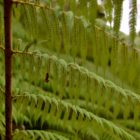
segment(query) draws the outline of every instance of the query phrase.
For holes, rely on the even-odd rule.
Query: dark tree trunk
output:
[[[11,53],[12,45],[12,31],[11,26],[12,10],[12,1],[10,0],[4,0],[4,23],[5,39],[5,115],[6,129],[5,140],[12,140],[12,98],[11,85],[12,69],[12,51]]]

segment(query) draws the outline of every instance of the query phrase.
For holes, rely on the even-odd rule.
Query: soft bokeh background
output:
[[[129,17],[129,10],[130,12],[129,6],[129,2],[132,0],[124,0],[123,7],[123,11],[124,9],[122,18],[121,31],[122,31],[127,34],[129,33],[129,25],[128,21]],[[136,29],[138,33],[140,30],[140,0],[138,0],[137,3],[137,8],[138,12],[137,17],[137,24]]]

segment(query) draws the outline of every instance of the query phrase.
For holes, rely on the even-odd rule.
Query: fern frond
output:
[[[43,130],[45,131],[41,130],[43,131],[39,130],[17,130],[14,132],[13,139],[14,140],[20,140],[18,139],[27,140],[32,140],[30,139],[38,140],[36,139],[47,140],[45,139],[50,140],[57,140],[55,139],[60,140],[69,140],[69,139],[61,135],[56,133],[57,132],[50,132],[46,130],[47,131]]]
[[[110,27],[111,27],[113,16],[112,12],[113,14],[113,4],[112,0],[105,0],[104,3],[104,4],[106,15],[107,18],[106,18],[109,22],[110,23]]]
[[[61,28],[60,26],[61,38],[61,49],[63,53],[63,51],[67,54],[71,53],[70,52],[70,48],[71,48],[70,44],[70,40],[71,32],[69,27],[68,29],[68,24],[69,24],[67,19],[68,15],[69,14],[66,14],[62,13],[59,18],[60,18]],[[71,25],[71,28],[73,28],[73,25]]]
[[[127,127],[125,128],[129,129],[129,131],[133,130],[131,131],[135,130],[135,132],[139,132],[140,130],[140,124],[138,121],[137,125],[134,121],[130,120],[125,120],[121,119],[123,120],[115,120],[114,123],[119,124],[122,126]]]
[[[99,137],[103,130],[104,131],[108,131],[109,128],[111,134],[118,137],[125,139],[134,139],[133,137],[123,130],[124,129],[119,128],[112,123],[100,118],[96,116],[92,113],[80,108],[77,106],[72,105],[66,102],[57,100],[58,99],[52,98],[52,99],[46,96],[46,98],[44,95],[44,97],[40,95],[38,96],[34,96],[34,94],[30,94],[28,95],[23,95],[15,96],[14,99],[15,104],[17,107],[15,108],[19,108],[22,113],[25,114],[27,114],[24,112],[28,111],[24,109],[24,107],[21,107],[21,103],[20,99],[21,99],[23,104],[22,104],[23,106],[24,102],[28,102],[28,105],[30,105],[29,111],[30,113],[30,109],[34,108],[34,110],[32,113],[32,117],[37,119],[37,117],[36,115],[40,116],[37,110],[41,111],[42,116],[41,119],[44,118],[45,120],[45,113],[49,118],[49,113],[52,117],[52,115],[56,115],[53,117],[59,119],[63,119],[66,124],[67,122],[72,120],[73,122],[72,126],[77,128],[77,129],[80,129],[78,123],[79,121],[81,125],[81,127],[89,125],[89,120],[90,122],[90,123],[94,129],[97,127],[100,129],[99,132],[97,128],[97,135],[98,133]],[[37,103],[40,99],[42,100],[42,104],[41,106],[38,104]],[[81,120],[83,121],[83,126],[81,121]],[[76,126],[78,125],[78,128]],[[35,119],[34,121],[36,121]],[[44,121],[43,119],[42,121]],[[85,125],[84,123],[85,121]]]
[[[31,5],[30,10],[31,23],[33,34],[33,36],[36,40],[38,37],[38,22],[37,15],[37,11],[36,7],[32,6]]]
[[[106,140],[134,140],[138,138],[140,115],[140,95],[130,90],[126,90],[124,84],[129,85],[128,89],[135,88],[134,91],[139,90],[140,84],[140,52],[133,48],[129,49],[127,45],[122,44],[119,38],[118,39],[122,10],[122,6],[123,0],[116,1],[114,0],[108,0],[108,3],[113,2],[115,11],[114,16],[114,32],[109,32],[102,20],[96,20],[97,16],[98,5],[96,0],[47,0],[46,3],[39,0],[12,0],[13,5],[21,7],[21,15],[18,17],[25,19],[21,24],[22,25],[26,24],[25,28],[29,29],[30,38],[34,40],[38,39],[38,35],[45,40],[47,40],[46,47],[37,48],[38,51],[29,52],[27,51],[30,46],[25,47],[24,51],[20,53],[19,49],[12,50],[13,68],[13,92],[12,102],[13,104],[13,139],[21,139],[25,140],[32,139],[38,140],[40,139],[61,140],[66,140],[70,139],[75,140],[89,139]],[[0,53],[2,56],[0,54],[0,63],[2,62],[0,73],[0,131],[0,139],[4,139],[5,126],[4,117],[4,75],[4,57],[4,48],[0,46]],[[132,13],[130,13],[130,37],[133,45],[134,44],[136,17],[136,0],[132,4]],[[63,58],[65,52],[67,56],[66,61],[55,56],[55,54]],[[111,3],[107,9],[110,15],[112,10]],[[88,57],[95,63],[88,66],[85,64],[90,63]],[[80,67],[77,63],[77,60],[84,61]],[[43,54],[40,50],[46,51],[53,55]],[[127,129],[127,125],[131,127],[135,130]],[[94,71],[91,67],[96,67],[96,74]],[[74,63],[70,61],[73,56],[74,60]],[[128,120],[132,121],[132,125],[129,124]],[[0,24],[0,32],[3,27]],[[0,45],[4,43],[0,39]],[[125,122],[118,122],[122,119]],[[41,30],[36,30],[39,26]],[[110,73],[106,76],[106,72]],[[74,103],[70,101],[74,99]],[[84,105],[80,102],[84,102]]]
[[[31,22],[32,22],[31,19],[30,15],[30,11],[29,8],[30,10],[30,5],[26,6],[27,5],[22,5],[23,12],[24,12],[26,16],[25,17],[25,21],[26,25],[25,23],[27,29],[29,30],[29,33],[32,39],[33,31],[33,30]]]
[[[116,35],[118,35],[120,27],[121,20],[122,14],[122,8],[123,0],[117,0],[119,1],[113,0],[114,10],[114,24],[113,29],[114,27],[114,33],[115,31]]]
[[[88,3],[89,4],[88,11],[88,18],[93,25],[94,25],[95,21],[97,17],[98,4],[97,0],[89,0]],[[87,4],[87,6],[88,6],[88,5]]]
[[[136,26],[135,28],[136,24],[136,20],[137,16],[136,18],[137,12],[137,0],[131,0],[130,3],[130,7],[129,20],[130,36],[130,40],[132,44],[132,47],[134,45],[134,41],[136,34]]]
[[[32,6],[39,7],[40,14],[37,16],[42,16],[41,21],[46,21],[46,30],[49,32],[45,32],[43,28],[41,29],[45,35],[42,35],[43,39],[46,39],[47,41],[46,45],[49,50],[57,51],[57,53],[68,54],[74,57],[74,62],[77,56],[78,57],[94,60],[94,63],[96,67],[96,73],[97,73],[106,78],[111,80],[120,86],[122,86],[122,82],[124,87],[139,93],[139,86],[140,88],[139,82],[135,82],[140,78],[136,78],[136,75],[140,75],[139,72],[140,68],[138,67],[140,66],[132,65],[131,64],[133,60],[133,56],[129,55],[129,46],[125,44],[124,47],[122,41],[115,35],[114,37],[114,32],[109,32],[105,24],[102,20],[98,23],[85,18],[84,15],[77,17],[76,14],[71,11],[64,11],[60,8],[51,8],[40,3],[37,5],[34,3],[22,2],[22,5]],[[114,1],[117,13],[115,14],[114,23],[115,32],[117,33],[119,30],[121,14],[121,10],[119,8],[117,11],[117,7],[121,8],[123,0],[119,0],[119,2]],[[89,3],[88,9],[96,10],[90,6],[93,5],[97,8],[95,1],[88,1],[85,3]],[[126,55],[123,54],[122,57],[126,56],[125,59],[120,59],[120,54],[124,53],[121,49],[126,50]],[[116,68],[116,65],[121,65],[122,68]],[[95,27],[91,27],[91,23],[94,22]],[[137,57],[136,62],[139,63],[139,57]],[[99,57],[98,53],[102,55],[102,57]],[[131,72],[134,73],[135,76],[132,76]],[[130,68],[130,71],[124,71]],[[82,4],[84,2],[78,1]],[[90,14],[90,10],[88,10],[89,14]],[[117,73],[118,77],[115,77]],[[96,11],[91,11],[93,13]],[[107,74],[107,70],[108,72],[110,74]],[[20,3],[21,1],[16,2]],[[93,50],[93,54],[91,53]],[[64,3],[64,1],[61,2]],[[78,7],[78,2],[77,5]],[[125,60],[125,65],[124,63]]]
[[[113,111],[114,117],[115,119],[119,114],[121,111],[123,114],[124,118],[128,118],[130,116],[130,112],[133,112],[136,119],[138,122],[138,118],[139,114],[136,108],[135,112],[132,108],[137,106],[134,102],[139,104],[140,97],[131,91],[128,91],[116,85],[110,81],[104,79],[94,73],[87,70],[87,69],[73,63],[68,63],[68,64],[64,61],[60,60],[55,56],[48,56],[50,55],[42,56],[40,54],[40,58],[38,62],[38,64],[36,58],[35,60],[30,62],[30,60],[36,56],[28,56],[29,58],[28,64],[26,61],[26,63],[21,70],[30,71],[29,75],[24,75],[24,76],[28,81],[31,74],[38,75],[40,72],[40,78],[36,77],[34,80],[34,83],[37,83],[38,79],[43,85],[46,73],[49,75],[49,81],[47,85],[51,87],[54,93],[58,95],[62,98],[68,98],[72,99],[73,98],[75,99],[82,98],[87,101],[91,100],[93,104],[97,103],[99,107],[101,107],[105,105],[106,109],[109,110],[113,107]],[[31,62],[34,66],[34,72],[33,72],[30,64]],[[109,102],[107,101],[110,97],[113,99]],[[40,65],[42,62],[42,69],[40,69],[39,63]],[[62,77],[62,83],[58,83],[60,82]],[[125,106],[126,108],[127,106],[128,110],[126,110]],[[23,57],[21,54],[21,58]],[[78,77],[75,79],[73,78]],[[127,105],[130,104],[130,106]]]
[[[82,108],[86,109],[86,110],[91,112],[103,118],[112,120],[114,117],[113,118],[113,113],[108,109],[106,109],[106,105],[104,108],[104,106],[100,107],[96,104],[93,105],[89,100],[88,104],[85,100],[80,100],[80,99],[75,102],[75,100],[73,99],[67,99],[63,100],[71,103],[72,103],[72,104],[80,106]]]
[[[50,113],[51,115],[55,114],[55,116],[62,119],[66,122],[69,121],[72,119],[74,127],[75,125],[77,126],[78,121],[81,123],[80,119],[81,120],[86,122],[91,121],[93,121],[94,126],[94,128],[97,124],[100,129],[102,129],[99,131],[106,129],[110,129],[113,136],[115,134],[116,136],[123,137],[127,139],[133,139],[132,136],[123,130],[117,127],[113,124],[112,123],[98,117],[91,113],[86,111],[87,110],[82,109],[77,106],[74,106],[70,104],[63,101],[60,101],[53,98],[52,99],[46,96],[46,98],[44,95],[44,97],[40,95],[38,96],[34,96],[33,94],[23,95],[15,96],[14,99],[15,104],[20,110],[23,114],[27,114],[25,112],[28,110],[24,109],[25,103],[28,108],[30,113],[30,109],[34,108],[34,110],[31,116],[35,119],[35,118],[37,119],[36,115],[38,114],[38,118],[41,114],[46,116],[45,114],[48,112],[48,116]],[[42,104],[40,107],[40,104],[37,104],[37,99],[39,102],[40,98],[42,100]],[[45,112],[42,114],[42,112],[39,116],[38,112],[39,113],[38,111]],[[73,112],[71,117],[70,120],[69,119],[69,117],[71,113],[71,111]],[[21,103],[20,99],[21,99],[23,104],[21,106],[20,102]],[[64,113],[64,115],[63,118],[61,113]],[[42,107],[43,103],[44,105],[44,110]],[[40,117],[46,119],[42,116]],[[28,106],[30,103],[30,107]],[[49,108],[47,107],[50,106]],[[76,122],[73,121],[75,120]],[[94,124],[96,123],[96,125]]]

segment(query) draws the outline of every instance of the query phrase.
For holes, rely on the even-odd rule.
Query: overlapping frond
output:
[[[96,67],[96,73],[104,77],[113,81],[121,87],[122,83],[125,88],[129,88],[139,94],[140,80],[139,82],[140,76],[139,78],[140,72],[140,55],[139,51],[135,48],[131,48],[124,43],[111,32],[107,30],[105,23],[99,20],[94,20],[94,27],[91,21],[87,19],[83,16],[77,16],[71,11],[64,11],[58,8],[53,8],[42,6],[36,11],[36,16],[40,16],[40,20],[45,23],[43,28],[45,27],[48,33],[41,37],[46,40],[46,47],[51,50],[57,52],[58,56],[61,53],[69,55],[73,57],[75,62],[75,58],[79,57],[83,59],[92,60]],[[114,19],[114,27],[115,33],[119,33],[120,24],[121,18],[121,9],[117,9],[122,7],[123,0],[118,1],[120,2],[114,2],[114,6],[116,7],[116,11]],[[37,23],[39,28],[40,26],[39,21],[36,21],[33,17],[31,8],[28,8],[29,11],[25,11],[25,17],[29,19],[26,15],[31,14],[29,17],[34,22],[30,24],[30,28],[34,27]],[[32,7],[34,3],[27,6]],[[107,74],[108,70],[112,76]],[[120,68],[117,68],[116,65],[120,65]],[[26,7],[26,3],[21,4]],[[117,79],[115,75],[118,75]],[[129,69],[129,71],[126,70]],[[95,8],[90,8],[93,9]],[[27,22],[28,24],[28,19]]]
[[[60,140],[69,140],[69,139],[61,135],[56,133],[57,132],[48,132],[44,130],[45,131],[35,130],[18,130],[16,131],[15,132],[13,138],[13,140],[20,140],[18,139],[24,140],[39,139],[44,140],[48,139],[46,140],[57,140],[55,139]]]
[[[14,22],[20,21],[20,31],[24,31],[23,35],[18,36],[19,33],[14,31],[13,35],[20,37],[16,40],[14,39],[12,54],[13,66],[13,99],[13,118],[12,122],[13,128],[13,140],[28,140],[32,139],[37,140],[57,140],[122,140],[138,140],[140,137],[139,133],[140,129],[140,52],[138,49],[129,45],[122,41],[123,39],[119,37],[119,32],[121,21],[122,8],[123,0],[116,1],[114,0],[105,0],[104,6],[105,6],[105,14],[102,9],[98,4],[97,0],[35,0],[13,0],[13,19],[17,19]],[[4,117],[4,64],[3,23],[0,11],[0,100],[0,139],[4,139],[5,126]],[[130,20],[130,38],[132,45],[134,45],[136,18],[136,0],[131,3]],[[114,24],[113,29],[107,27],[106,24],[102,19],[106,14],[111,25],[114,14]],[[37,52],[34,47],[37,47]],[[22,38],[22,43],[20,38]]]
[[[61,98],[79,99],[81,98],[93,104],[97,104],[100,107],[104,107],[108,111],[112,108],[113,108],[113,112],[112,112],[115,119],[120,113],[120,111],[123,115],[124,119],[128,119],[129,118],[131,113],[133,113],[133,119],[137,121],[139,120],[139,116],[140,114],[139,110],[140,100],[140,96],[136,94],[131,91],[124,89],[116,85],[110,81],[109,80],[105,80],[99,76],[94,73],[89,71],[85,68],[78,65],[74,63],[69,63],[67,64],[64,60],[60,59],[60,60],[55,56],[50,56],[46,54],[44,55],[25,54],[25,55],[21,54],[17,54],[20,56],[20,60],[19,64],[22,62],[21,68],[18,71],[21,69],[21,73],[24,73],[23,77],[27,80],[36,85],[46,85],[46,87],[50,88],[52,92],[53,92]],[[28,63],[23,61],[25,56],[26,56],[26,61],[28,57]],[[112,98],[112,101],[107,99]],[[26,72],[26,71],[28,71],[28,76]],[[40,75],[38,78],[38,74]],[[17,55],[16,58],[18,57]],[[45,82],[46,79],[46,84]]]
[[[77,106],[75,106],[69,103],[55,99],[56,98],[51,98],[39,95],[37,96],[33,94],[30,94],[26,95],[19,95],[14,97],[15,104],[19,110],[17,111],[19,111],[30,116],[34,122],[35,123],[39,118],[40,116],[41,122],[44,122],[47,118],[51,117],[51,118],[59,120],[60,119],[64,121],[66,123],[72,121],[71,126],[79,130],[83,128],[83,127],[87,127],[91,125],[91,129],[93,129],[93,132],[100,136],[101,134],[102,136],[102,130],[103,132],[104,133],[108,131],[109,128],[110,132],[110,135],[113,135],[119,138],[119,137],[125,139],[134,139],[134,138],[123,130],[124,129],[119,128],[112,123],[109,122],[96,116],[92,113],[88,112],[85,110]],[[25,108],[25,106],[30,106],[30,108]],[[96,130],[98,128],[100,128],[100,131]],[[16,117],[18,117],[19,116],[15,113],[12,113],[17,115]],[[32,110],[32,114],[30,114],[30,111]],[[34,112],[32,109],[32,108],[34,108]],[[107,132],[106,135],[108,135]],[[22,101],[22,105],[21,103]]]

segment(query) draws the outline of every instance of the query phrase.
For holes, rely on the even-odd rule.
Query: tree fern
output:
[[[122,8],[123,0],[116,1],[106,0],[104,5],[106,14],[109,18],[109,22],[112,23],[112,11],[114,11],[114,27],[106,27],[104,11],[99,11],[102,7],[98,5],[96,0],[58,0],[36,1],[12,0],[13,10],[13,26],[18,23],[17,28],[21,28],[22,36],[13,28],[13,48],[11,51],[13,65],[12,74],[12,104],[13,108],[12,117],[12,139],[48,139],[53,140],[57,139],[84,140],[117,140],[121,139],[128,140],[136,140],[140,138],[139,132],[140,130],[140,98],[139,94],[140,80],[140,56],[139,49],[134,47],[130,48],[128,44],[123,42],[119,31],[121,20]],[[4,76],[4,52],[6,51],[3,45],[3,41],[0,44],[0,102],[0,139],[4,139],[5,135],[4,102],[5,95]],[[133,1],[130,17],[130,42],[134,45],[136,13],[136,1]],[[3,25],[0,25],[0,34],[3,39]],[[3,24],[1,19],[0,23]]]

